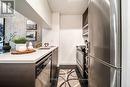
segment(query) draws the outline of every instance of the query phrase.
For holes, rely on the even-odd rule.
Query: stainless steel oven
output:
[[[76,49],[77,47],[76,59],[77,63],[77,67],[80,73],[83,78],[85,77],[85,70],[86,56],[86,46],[82,45],[84,46],[77,46]]]
[[[50,87],[51,83],[50,84],[51,72],[51,65],[52,53],[49,54],[45,57],[39,61],[37,62],[36,67],[36,76],[35,87]]]

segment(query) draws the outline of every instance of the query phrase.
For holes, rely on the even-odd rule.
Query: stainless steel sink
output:
[[[55,46],[50,46],[48,47],[40,47],[39,50],[48,50],[52,48],[53,47]]]
[[[39,50],[49,50],[51,48],[44,47],[40,47]]]

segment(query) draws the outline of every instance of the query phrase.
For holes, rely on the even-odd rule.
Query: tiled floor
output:
[[[58,80],[57,87],[81,87],[78,77],[76,73],[76,70],[74,69],[60,69],[59,74]]]

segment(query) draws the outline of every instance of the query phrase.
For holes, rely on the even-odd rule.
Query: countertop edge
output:
[[[47,51],[49,52],[47,52],[39,57],[39,58],[34,59],[36,60],[3,60],[5,59],[1,60],[0,59],[0,64],[5,63],[22,63],[20,64],[29,63],[35,63],[48,54],[58,48],[58,46],[56,46],[54,47],[49,50]]]

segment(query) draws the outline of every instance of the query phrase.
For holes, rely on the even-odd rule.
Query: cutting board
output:
[[[23,54],[27,54],[32,53],[37,51],[35,50],[27,50],[25,51],[12,51],[11,54],[16,55]]]

